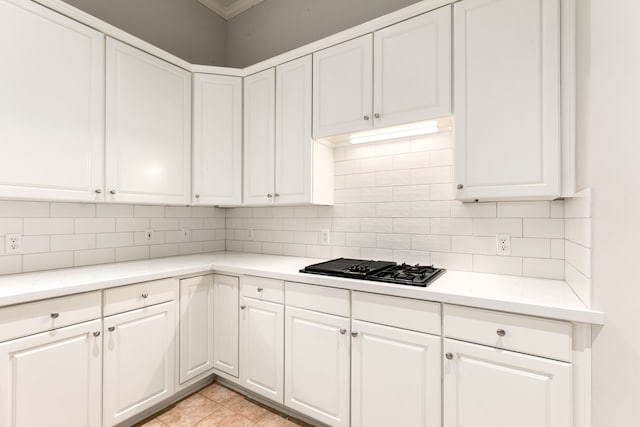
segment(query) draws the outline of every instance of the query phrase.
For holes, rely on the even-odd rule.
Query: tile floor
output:
[[[189,396],[150,418],[135,426],[142,427],[261,427],[292,427],[309,425],[297,420],[285,418],[269,409],[254,402],[237,393],[218,384],[214,383]]]

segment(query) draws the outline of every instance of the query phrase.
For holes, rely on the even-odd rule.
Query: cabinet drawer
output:
[[[73,295],[11,306],[0,309],[0,342],[91,320],[101,318],[101,295],[100,291]]]
[[[241,278],[241,286],[242,296],[282,304],[284,303],[284,282],[280,280],[259,277],[251,276],[245,276]]]
[[[564,361],[570,361],[572,347],[571,324],[567,322],[546,319],[451,305],[443,305],[443,333],[445,337],[471,342]]]
[[[104,316],[120,313],[127,311],[141,308],[177,299],[178,291],[178,280],[174,279],[162,279],[164,280],[151,281],[104,290]]]
[[[350,304],[349,291],[347,290],[321,286],[310,285],[292,282],[285,282],[285,304],[288,306],[298,307],[314,311],[348,317],[350,316]]]
[[[440,304],[433,302],[354,291],[352,295],[352,316],[354,320],[359,320],[437,335],[440,335],[441,327],[441,314]]]

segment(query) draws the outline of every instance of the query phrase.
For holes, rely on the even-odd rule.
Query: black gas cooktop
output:
[[[399,265],[396,262],[365,260],[342,258],[332,260],[307,266],[299,271],[305,273],[343,277],[385,282],[398,284],[425,287],[447,270],[439,268],[434,268],[433,266],[409,265],[403,263]]]

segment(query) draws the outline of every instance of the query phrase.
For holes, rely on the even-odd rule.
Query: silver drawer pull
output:
[[[352,332],[351,335],[352,337],[356,338],[358,336],[358,332]]]
[[[453,359],[453,354],[451,352],[447,352],[445,355],[446,359],[451,360]]]
[[[141,296],[144,300],[145,299],[148,297],[148,293],[144,292],[146,293],[142,293]]]
[[[247,306],[246,305],[242,305],[240,306],[241,310],[245,310]]]
[[[259,293],[263,292],[264,289],[260,287],[258,289],[257,287],[257,292],[261,292]]]
[[[344,335],[345,333],[346,335],[346,329],[343,328],[339,330],[340,334]]]
[[[496,332],[498,336],[503,337],[506,335],[506,331],[503,329],[498,329]]]
[[[59,313],[51,313],[51,315],[50,315],[52,319],[57,319],[59,317]]]
[[[101,332],[99,331],[95,331],[94,333],[93,331],[93,336],[96,337],[100,336]]]
[[[108,331],[111,332],[113,332],[115,329],[115,327],[113,326],[109,327],[108,326]]]

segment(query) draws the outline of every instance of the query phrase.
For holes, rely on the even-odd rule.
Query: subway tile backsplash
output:
[[[305,207],[237,208],[226,210],[227,250],[325,258],[348,257],[390,259],[400,262],[431,264],[458,270],[560,279],[564,279],[565,225],[563,201],[478,203],[466,204],[453,200],[453,152],[450,132],[392,141],[335,148],[335,207]],[[512,252],[510,256],[496,256],[495,234],[511,235]],[[322,245],[319,235],[322,229],[330,229],[330,245]],[[248,239],[247,228],[253,228],[253,240]]]

